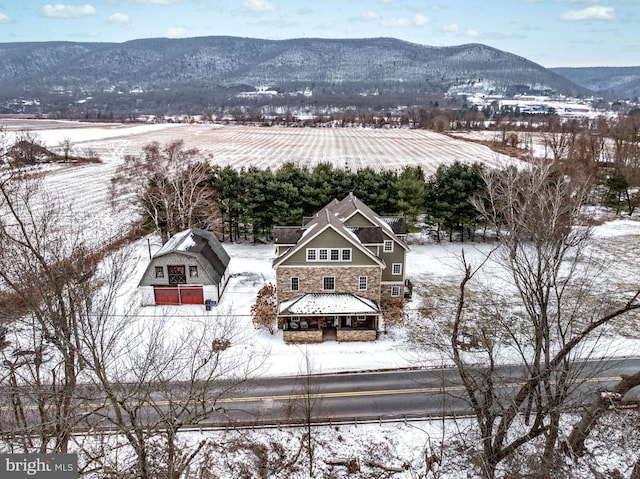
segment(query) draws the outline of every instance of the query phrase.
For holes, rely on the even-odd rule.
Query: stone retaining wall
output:
[[[284,342],[289,343],[321,343],[323,339],[323,334],[322,330],[299,331],[295,331],[285,330],[283,333]]]
[[[336,331],[337,337],[337,341],[342,342],[365,341],[375,341],[377,338],[377,330],[355,330],[341,329]]]

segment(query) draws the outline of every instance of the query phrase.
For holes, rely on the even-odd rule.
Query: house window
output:
[[[394,248],[393,241],[391,240],[385,240],[384,242],[383,251],[386,252],[393,252]]]
[[[156,266],[155,269],[155,277],[158,278],[164,278],[164,268],[161,266]]]
[[[291,291],[299,291],[299,278],[297,277],[292,277],[291,280]]]
[[[327,291],[331,291],[335,290],[335,277],[331,276],[332,277],[323,277],[323,290]]]
[[[395,285],[397,286],[392,286],[391,291],[391,296],[394,297],[399,297],[400,295],[400,286]]]
[[[185,265],[171,265],[167,266],[168,276],[168,280],[170,284],[182,284],[186,283]]]
[[[348,261],[352,261],[352,253],[350,248],[308,248],[306,251],[307,262],[324,261],[329,261],[333,262]]]
[[[359,278],[358,289],[362,291],[367,290],[368,281],[368,277],[366,276],[360,276]]]
[[[198,276],[198,267],[194,265],[190,265],[189,268],[189,276],[192,278],[197,278]]]
[[[395,275],[401,275],[402,273],[402,263],[393,263],[392,266],[392,274]]]

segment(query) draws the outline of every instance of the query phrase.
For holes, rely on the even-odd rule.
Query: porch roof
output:
[[[380,314],[380,310],[376,303],[368,299],[351,294],[339,294],[328,293],[324,294],[306,294],[280,303],[278,314],[284,316],[306,316],[329,315],[369,315]]]

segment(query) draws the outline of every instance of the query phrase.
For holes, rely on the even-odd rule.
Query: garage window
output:
[[[171,265],[167,267],[168,275],[168,279],[170,284],[186,284],[186,280],[185,265]]]

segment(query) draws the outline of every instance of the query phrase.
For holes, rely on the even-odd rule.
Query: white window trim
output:
[[[358,279],[358,290],[361,291],[366,291],[368,288],[368,277],[366,276],[360,276]],[[362,286],[364,282],[364,289]]]
[[[336,281],[335,276],[324,276],[323,275],[322,280],[323,291],[335,291],[336,289]],[[325,280],[327,280],[328,279],[332,279],[333,281],[333,287],[334,288],[330,289],[325,288],[326,285]]]
[[[391,287],[391,296],[394,297],[399,297],[400,295],[400,286],[399,286],[396,285]]]
[[[300,281],[299,277],[291,277],[290,280],[290,290],[293,291],[299,291],[300,289]],[[295,279],[297,283],[297,288],[295,289],[294,290],[293,283]]]
[[[352,262],[352,248],[306,248],[306,262],[330,262],[334,263],[339,262]],[[338,251],[338,260],[331,259],[331,251]],[[321,252],[327,255],[325,259],[321,259]],[[344,259],[345,252],[347,253],[348,259]]]
[[[393,263],[392,265],[392,269],[391,271],[392,275],[402,275],[402,263]],[[396,269],[397,267],[397,271],[396,273]]]
[[[392,240],[384,240],[383,247],[383,252],[388,253],[392,253],[394,250],[394,244]],[[389,244],[390,248],[386,248]]]

